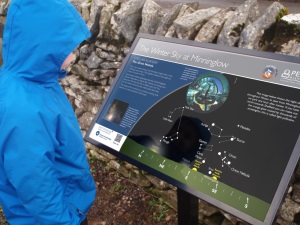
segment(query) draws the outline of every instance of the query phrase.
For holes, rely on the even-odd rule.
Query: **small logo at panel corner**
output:
[[[265,79],[270,79],[276,77],[278,72],[277,68],[274,66],[268,66],[263,70],[262,75],[262,77]]]
[[[287,80],[293,82],[300,82],[300,71],[293,70],[287,69],[281,74],[281,78],[284,80]]]

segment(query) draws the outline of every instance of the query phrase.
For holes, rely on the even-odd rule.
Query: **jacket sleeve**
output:
[[[15,124],[14,127],[10,127],[9,132],[5,134],[4,159],[4,168],[9,180],[14,187],[24,207],[40,224],[47,225],[75,225],[80,224],[80,217],[70,209],[64,199],[63,189],[58,178],[58,173],[54,165],[55,155],[55,134],[51,133],[52,128],[45,126],[40,116],[24,117],[23,122],[18,119],[8,124]]]

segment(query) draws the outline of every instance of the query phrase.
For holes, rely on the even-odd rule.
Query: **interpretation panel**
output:
[[[300,73],[299,58],[198,43],[190,41],[140,34],[136,39],[116,78],[114,83],[85,137],[86,140],[116,155],[170,183],[235,215],[248,222],[256,224],[271,224],[299,157],[300,147],[299,148]]]

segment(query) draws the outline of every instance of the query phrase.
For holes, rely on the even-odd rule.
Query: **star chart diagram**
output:
[[[251,197],[234,189],[232,189],[222,183],[222,174],[227,173],[237,174],[240,176],[244,176],[236,171],[240,171],[240,169],[235,168],[235,163],[238,159],[238,156],[233,155],[230,151],[230,149],[224,151],[222,145],[225,143],[238,143],[242,145],[246,142],[241,140],[236,136],[231,134],[227,134],[225,129],[215,123],[208,124],[202,123],[199,126],[211,134],[211,140],[214,140],[214,144],[210,144],[204,139],[199,139],[197,149],[194,160],[190,161],[188,164],[184,163],[176,164],[169,160],[162,157],[158,157],[154,152],[142,150],[136,155],[137,159],[144,160],[148,160],[151,165],[166,173],[174,174],[177,178],[187,183],[193,182],[205,190],[200,190],[216,197],[223,195],[235,200],[239,206],[237,207],[247,210],[251,202]],[[170,133],[161,137],[159,141],[165,145],[170,145],[181,139],[181,123],[184,116],[185,112],[190,110],[188,106],[184,106],[182,107],[177,107],[169,111],[168,115],[166,117],[162,117],[162,120],[167,123],[173,123],[173,117],[179,117],[178,121],[180,121],[175,125],[176,129],[171,129],[173,133]],[[216,159],[218,159],[211,163],[207,156],[208,154]],[[201,171],[202,165],[207,165],[208,171]],[[182,175],[180,178],[178,174]],[[184,159],[183,162],[187,162]]]
[[[167,131],[161,136],[155,139],[158,143],[154,149],[148,150],[142,149],[131,155],[131,156],[159,171],[170,176],[183,183],[185,183],[192,187],[217,199],[222,199],[227,198],[228,203],[241,210],[248,210],[250,206],[255,207],[256,198],[240,191],[226,184],[224,178],[229,176],[240,177],[244,179],[250,179],[251,175],[243,168],[239,168],[239,155],[233,150],[239,145],[241,150],[246,141],[238,136],[238,132],[239,124],[232,124],[228,128],[228,124],[224,127],[221,122],[217,122],[210,120],[212,122],[205,122],[201,120],[202,115],[208,114],[220,108],[226,102],[229,92],[229,85],[225,76],[218,73],[212,72],[200,76],[188,87],[186,94],[186,104],[177,106],[161,113],[160,117],[163,124]],[[237,133],[230,133],[235,130]]]
[[[205,152],[215,152],[216,157],[220,159],[220,167],[222,168],[226,167],[229,168],[229,171],[232,171],[232,165],[233,161],[237,159],[238,157],[225,150],[221,150],[222,148],[222,143],[231,142],[237,142],[243,144],[246,142],[233,135],[226,134],[224,129],[219,126],[215,123],[212,123],[209,125],[202,123],[201,122],[200,126],[207,130],[210,134],[212,138],[218,140],[214,143],[218,144],[210,144],[205,140],[199,139],[198,147],[198,151],[196,153],[195,158],[196,158],[193,162],[194,164],[192,169],[197,172],[201,165],[205,163],[208,163],[205,157]],[[174,109],[169,112],[168,116],[163,118],[164,121],[171,122],[173,121],[172,116],[177,112],[180,116],[179,122],[175,131],[167,136],[162,136],[159,142],[169,144],[176,141],[180,139],[181,121],[183,114],[184,116],[184,111],[189,110],[189,107],[185,106],[186,107],[178,107]],[[218,180],[219,175],[215,175],[216,171],[209,170],[207,175],[212,175],[213,179]],[[221,174],[221,171],[218,171],[217,174]]]
[[[293,61],[274,57],[233,51],[228,52],[223,48],[211,48],[207,45],[192,44],[155,38],[138,36],[131,53],[118,73],[118,78],[100,108],[92,127],[87,132],[86,139],[144,171],[217,207],[252,224],[270,224],[280,204],[290,176],[299,156],[299,118],[292,120],[287,116],[276,116],[286,107],[290,114],[300,104],[297,95],[299,88],[295,83],[280,79],[271,80],[277,67],[297,70]],[[250,60],[253,67],[251,72],[247,66]],[[182,53],[182,58],[175,58],[175,54]],[[96,134],[103,131],[103,138]],[[137,63],[133,60],[148,63]],[[107,135],[110,131],[114,135]]]
[[[189,87],[186,94],[186,105],[173,108],[169,110],[168,114],[162,117],[163,121],[169,124],[170,130],[160,138],[160,149],[157,151],[163,156],[176,162],[182,163],[194,171],[200,171],[209,176],[214,180],[219,180],[225,168],[227,173],[236,173],[242,170],[234,168],[234,161],[238,160],[238,156],[234,154],[228,149],[224,149],[224,144],[236,142],[243,144],[246,142],[233,134],[227,133],[225,129],[221,125],[214,122],[207,124],[199,119],[185,116],[185,112],[190,111],[199,113],[199,115],[209,113],[221,107],[226,101],[229,94],[229,84],[227,78],[222,74],[215,72],[210,72],[201,75],[192,82]],[[219,159],[218,166],[215,160],[212,166],[208,166],[208,171],[203,172],[201,169],[202,165],[211,163],[208,159],[212,157],[212,154],[215,159]],[[164,169],[165,162],[158,166]],[[240,174],[250,176],[249,174],[242,172]]]

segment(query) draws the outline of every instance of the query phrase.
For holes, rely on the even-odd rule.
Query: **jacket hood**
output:
[[[25,78],[36,82],[47,83],[57,81],[60,74],[60,67],[68,55],[84,40],[91,35],[84,21],[74,7],[66,0],[12,0],[8,12],[3,35],[3,46],[2,53],[3,61],[2,72],[6,71],[13,75]]]

